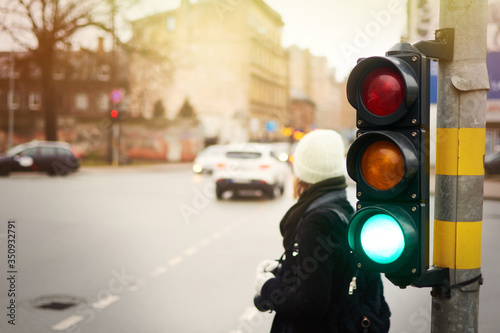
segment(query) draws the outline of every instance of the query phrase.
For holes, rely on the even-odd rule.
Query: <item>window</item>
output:
[[[23,150],[21,153],[22,155],[29,156],[33,157],[38,155],[38,151],[37,153],[38,148],[30,148]]]
[[[20,94],[19,92],[13,92],[15,93],[9,92],[8,97],[8,99],[9,107],[15,110],[20,108],[20,100],[21,99]]]
[[[109,65],[107,64],[103,64],[99,66],[97,74],[97,79],[101,81],[109,81],[111,76],[111,69]]]
[[[230,152],[226,153],[226,157],[231,158],[250,159],[257,159],[261,157],[262,155],[262,153],[258,152],[248,152],[244,151],[238,152],[240,151],[233,151],[235,152]]]
[[[30,92],[28,98],[29,105],[29,109],[34,110],[39,110],[40,108],[41,102],[41,98],[39,93],[35,92]]]
[[[54,149],[56,149],[57,155],[62,156],[72,157],[73,155],[71,151],[67,149],[58,147]]]
[[[168,31],[174,31],[176,27],[176,20],[175,16],[168,16],[166,20],[166,27]]]
[[[99,111],[106,112],[110,107],[109,95],[106,93],[100,93],[97,99],[97,107]]]
[[[77,111],[84,111],[88,110],[88,98],[87,94],[83,93],[78,93],[80,94],[76,94],[75,99],[75,106]]]
[[[54,147],[42,147],[44,146],[40,147],[40,155],[43,156],[55,156],[56,154],[56,148]]]
[[[56,65],[53,72],[53,79],[56,80],[60,80],[64,79],[64,70],[62,66],[58,65]]]

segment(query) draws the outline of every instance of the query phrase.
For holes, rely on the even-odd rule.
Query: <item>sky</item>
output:
[[[347,75],[355,64],[358,58],[376,55],[383,55],[390,47],[399,42],[406,29],[406,0],[352,0],[346,1],[324,0],[267,0],[266,2],[281,15],[285,24],[283,31],[283,42],[284,46],[295,44],[303,48],[308,48],[314,55],[327,57],[330,67],[336,68],[338,76]]]
[[[329,66],[336,69],[336,77],[340,80],[348,75],[358,58],[377,55],[382,55],[405,35],[406,27],[406,0],[264,0],[268,5],[281,15],[284,22],[282,41],[283,46],[297,45],[302,48],[308,48],[314,56],[325,56],[328,60]],[[181,0],[140,0],[139,5],[127,13],[128,18],[135,19],[178,7]],[[9,49],[10,42],[0,36],[0,50]],[[217,0],[235,6],[245,0]],[[96,38],[81,38],[87,40],[96,45]],[[89,47],[95,47],[95,45],[83,45]]]
[[[302,48],[308,48],[315,56],[325,56],[328,60],[330,67],[335,68],[339,79],[348,75],[358,58],[376,55],[382,55],[391,47],[399,41],[406,31],[406,0],[351,0],[347,1],[337,0],[264,0],[268,5],[281,15],[285,24],[283,30],[282,42],[285,47],[295,44]],[[179,5],[180,0],[142,0],[140,9],[134,11],[133,16],[141,16],[174,8]],[[242,0],[218,0],[237,6]]]

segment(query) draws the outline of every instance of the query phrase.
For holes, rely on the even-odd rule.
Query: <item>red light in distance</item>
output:
[[[111,110],[111,117],[113,118],[117,118],[118,116],[118,111],[116,109],[112,109],[114,110]]]

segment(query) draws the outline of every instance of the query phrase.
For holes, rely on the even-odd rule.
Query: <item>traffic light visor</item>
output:
[[[367,110],[373,114],[379,116],[387,116],[395,112],[403,102],[405,95],[405,83],[403,78],[400,73],[393,68],[389,67],[379,67],[368,73],[361,86],[361,99]]]
[[[413,260],[421,257],[417,251],[419,242],[419,226],[421,222],[420,210],[423,206],[410,204],[402,205],[390,203],[373,205],[369,202],[360,202],[357,207],[362,207],[352,216],[347,230],[349,246],[356,255],[361,268],[371,271],[377,271],[391,274],[397,272],[405,266],[408,273],[413,274],[412,269],[416,268],[415,272],[420,270],[418,265]]]
[[[400,183],[405,173],[405,159],[399,148],[394,143],[387,141],[377,141],[370,145],[369,145],[363,153],[361,160],[361,172],[364,179],[369,185],[378,190],[388,190]]]
[[[369,258],[375,262],[381,264],[387,264],[396,261],[401,255],[405,248],[405,239],[403,231],[396,220],[391,216],[384,214],[378,214],[371,217],[366,221],[361,229],[360,241],[362,249]]]
[[[414,113],[414,107],[419,95],[419,78],[411,65],[402,59],[394,57],[374,57],[361,59],[351,72],[347,81],[346,92],[349,103],[357,110],[357,128],[368,128],[376,126],[386,126],[397,124],[401,121],[407,126],[414,126],[419,123],[419,118]],[[417,66],[418,61],[411,64]],[[416,118],[416,123],[412,122]]]
[[[358,132],[358,136],[349,149],[346,161],[348,174],[357,184],[358,198],[365,200],[371,198],[375,200],[385,200],[394,199],[403,193],[405,200],[413,200],[418,198],[419,188],[412,188],[419,185],[413,181],[419,168],[418,154],[419,150],[418,142],[423,134],[416,130],[404,130],[400,132],[380,131]]]

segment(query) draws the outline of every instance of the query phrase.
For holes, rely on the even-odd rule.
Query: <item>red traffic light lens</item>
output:
[[[361,172],[366,182],[375,189],[382,190],[387,190],[392,188],[399,184],[403,177],[405,172],[405,161],[403,155],[398,147],[394,143],[387,141],[377,141],[369,146],[364,152],[361,161]]]
[[[405,87],[404,80],[400,73],[394,69],[389,67],[379,67],[369,73],[364,80],[361,89],[361,99],[368,111],[378,116],[386,116],[391,114],[397,110],[404,100],[405,92]]]
[[[114,110],[111,110],[111,117],[113,118],[117,118],[118,116],[118,111],[116,109],[112,109]]]

